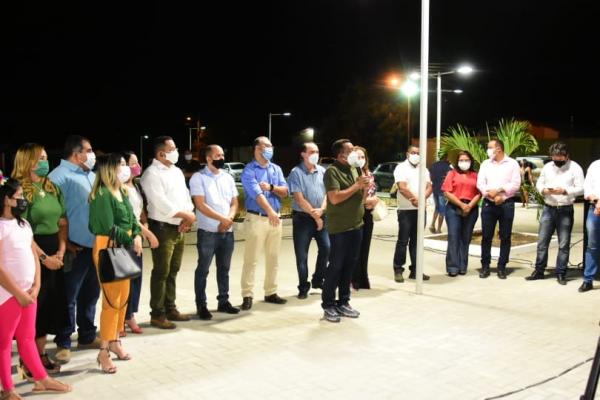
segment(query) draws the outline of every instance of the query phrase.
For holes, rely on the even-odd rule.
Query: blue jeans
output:
[[[67,323],[63,330],[57,334],[54,340],[58,347],[71,348],[71,334],[75,332],[75,328],[77,324],[78,340],[79,344],[88,344],[94,341],[97,327],[94,324],[96,310],[96,306],[100,293],[100,289],[96,270],[92,258],[92,249],[84,247],[75,257],[73,261],[72,267],[69,271],[64,273],[68,312],[68,318]]]
[[[310,285],[308,281],[308,267],[307,262],[309,249],[311,240],[314,238],[318,247],[318,251],[315,270],[311,280],[316,283],[322,284],[330,253],[330,242],[328,233],[325,227],[318,232],[316,222],[309,214],[301,212],[294,211],[292,216],[293,220],[293,239],[296,262],[299,280],[298,291],[305,292],[310,289]]]
[[[234,232],[216,233],[210,232],[199,229],[197,231],[197,248],[199,256],[194,281],[197,308],[205,307],[207,303],[206,292],[207,276],[214,256],[216,258],[217,278],[218,294],[217,299],[219,305],[223,305],[228,302],[229,296],[229,273],[232,255],[234,248]]]
[[[571,233],[574,221],[574,211],[573,206],[551,207],[545,205],[541,216],[538,237],[536,262],[535,267],[537,272],[543,273],[547,266],[548,258],[548,248],[554,231],[556,230],[559,242],[559,250],[556,261],[556,275],[562,275],[566,273],[569,258]]]
[[[130,280],[130,286],[129,299],[126,312],[126,321],[132,318],[134,313],[138,312],[140,296],[141,296],[142,274],[138,277]]]
[[[514,200],[510,199],[500,205],[496,205],[492,202],[488,200],[484,200],[481,213],[482,225],[481,262],[483,269],[489,268],[491,260],[491,249],[496,223],[499,223],[500,247],[500,255],[498,261],[498,269],[504,269],[509,260],[512,229],[514,217]]]
[[[468,263],[468,251],[476,221],[477,221],[479,212],[478,207],[473,208],[467,216],[463,217],[460,213],[461,209],[450,203],[446,207],[446,221],[448,229],[448,234],[446,258],[446,266],[447,272],[455,274],[459,272],[464,273],[467,271]]]
[[[418,210],[398,210],[397,214],[399,229],[395,250],[393,263],[393,267],[396,272],[404,271],[404,265],[406,262],[407,245],[408,247],[411,263],[409,268],[411,272],[414,271],[417,263],[416,256],[417,229],[418,223]]]
[[[594,206],[591,206],[588,213],[586,222],[587,234],[587,238],[588,240],[585,255],[585,260],[584,281],[591,283],[595,278],[598,268],[598,264],[600,256],[600,216],[594,215]]]
[[[331,246],[329,264],[325,271],[325,279],[323,284],[322,297],[322,308],[327,308],[339,305],[348,304],[350,299],[350,287],[353,270],[356,264],[359,254],[362,237],[362,229],[354,229],[345,232],[329,235]],[[338,300],[336,303],[336,289],[338,289]]]

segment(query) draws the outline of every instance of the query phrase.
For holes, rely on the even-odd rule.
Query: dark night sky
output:
[[[225,2],[209,6],[203,1],[186,2],[153,0],[130,5],[88,2],[30,4],[1,14],[5,32],[1,37],[3,71],[0,76],[4,100],[0,112],[1,142],[15,145],[31,139],[58,148],[66,132],[89,135],[96,147],[133,148],[141,133],[187,135],[182,121],[187,113],[200,118],[204,124],[242,144],[266,129],[268,112],[293,111],[294,119],[275,121],[279,132],[291,132],[310,125],[318,127],[331,112],[342,90],[355,81],[378,82],[391,71],[418,66],[420,43],[420,0],[324,0]],[[587,100],[600,89],[592,57],[598,47],[600,14],[592,1],[465,1],[431,0],[430,62],[452,65],[468,60],[479,72],[465,81],[449,76],[444,82],[447,88],[461,87],[466,92],[459,96],[446,96],[444,107],[444,126],[458,122],[477,128],[506,115],[567,127],[573,115],[576,127],[590,131],[599,125],[597,103]],[[433,95],[430,112],[435,112]]]

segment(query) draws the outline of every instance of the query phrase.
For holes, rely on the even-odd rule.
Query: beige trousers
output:
[[[253,292],[255,277],[255,272],[259,256],[264,253],[266,267],[264,285],[265,297],[277,293],[277,275],[279,260],[279,256],[282,234],[282,226],[281,222],[276,228],[270,225],[268,218],[247,212],[244,223],[244,228],[246,237],[245,246],[244,260],[241,279],[242,297],[255,297]]]

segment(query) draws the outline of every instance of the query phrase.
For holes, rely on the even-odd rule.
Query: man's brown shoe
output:
[[[71,353],[70,349],[61,347],[57,347],[57,351],[54,357],[57,361],[57,362],[61,364],[65,364],[69,362],[71,359]]]
[[[273,295],[265,296],[264,301],[268,303],[278,304],[281,305],[286,303],[288,301],[287,300],[280,297],[276,294],[271,294]]]
[[[168,320],[167,320],[165,316],[160,316],[162,317],[151,318],[150,322],[151,326],[161,329],[174,329],[176,328],[176,324]]]
[[[77,349],[100,349],[101,345],[101,339],[97,337],[95,337],[93,341],[90,343],[82,344],[84,343],[78,343],[77,347],[79,348]]]
[[[191,319],[189,315],[180,313],[177,309],[172,309],[167,312],[166,317],[168,320],[173,321],[179,321],[181,322],[190,321]]]

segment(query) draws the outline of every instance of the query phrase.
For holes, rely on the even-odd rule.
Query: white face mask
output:
[[[175,164],[177,163],[179,159],[179,155],[178,150],[173,150],[173,151],[166,153],[166,159],[173,164]]]
[[[185,154],[185,160],[190,161],[192,160],[192,155],[190,154]]]
[[[359,163],[358,167],[362,169],[364,166],[366,162],[366,159],[358,159],[358,165]]]
[[[316,166],[318,162],[319,158],[319,153],[312,153],[308,158],[308,162],[311,164]]]
[[[348,155],[347,160],[348,164],[353,167],[360,168],[360,163],[358,159],[358,153],[355,151],[353,151]]]
[[[487,150],[487,154],[490,159],[492,159],[495,155],[495,149],[491,148],[488,148]]]
[[[420,155],[418,154],[410,154],[408,157],[409,162],[413,165],[418,165],[420,161]]]
[[[462,171],[466,171],[470,169],[471,163],[470,161],[460,161],[458,162],[458,166]]]
[[[94,152],[90,152],[88,153],[87,154],[87,158],[85,162],[84,163],[89,170],[91,170],[94,168],[96,161],[96,157]]]
[[[131,176],[131,169],[130,167],[121,165],[119,168],[118,174],[118,178],[121,183],[126,183],[129,179]]]

